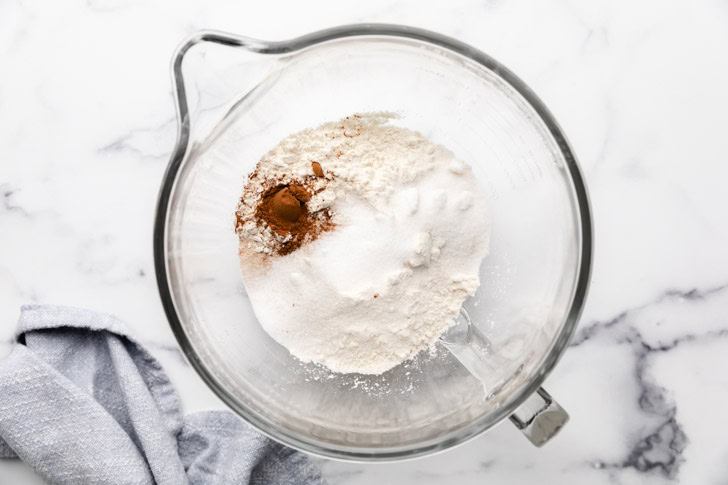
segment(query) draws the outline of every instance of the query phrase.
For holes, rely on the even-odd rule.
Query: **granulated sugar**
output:
[[[464,300],[479,287],[478,269],[487,252],[489,230],[485,203],[469,166],[458,160],[444,147],[435,145],[416,132],[388,124],[393,115],[378,113],[357,115],[291,135],[262,158],[248,183],[238,211],[241,265],[245,285],[257,317],[264,329],[300,360],[317,362],[336,372],[379,374],[410,358],[434,342],[451,325]],[[301,244],[289,253],[279,251],[286,239],[255,215],[267,187],[307,183],[311,188],[309,201],[301,201],[303,213],[328,220],[327,231],[301,235]]]

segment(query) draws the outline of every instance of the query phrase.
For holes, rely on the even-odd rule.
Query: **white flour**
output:
[[[455,159],[447,149],[433,144],[414,131],[385,124],[393,116],[379,113],[355,116],[289,136],[262,158],[257,168],[259,178],[294,180],[311,175],[311,161],[320,163],[326,175],[326,187],[306,205],[312,211],[329,206],[336,228],[285,256],[266,255],[265,270],[254,269],[249,252],[241,251],[241,266],[246,288],[260,323],[269,334],[301,360],[318,362],[337,372],[382,373],[434,343],[452,323],[466,297],[473,294],[479,285],[479,265],[487,253],[489,229],[485,204],[469,166]],[[241,235],[241,245],[268,255],[271,242],[261,228],[249,227]],[[254,210],[255,196],[242,203],[239,211]]]

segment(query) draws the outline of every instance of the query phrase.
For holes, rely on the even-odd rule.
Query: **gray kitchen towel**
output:
[[[7,358],[0,362],[0,458],[20,457],[51,484],[158,484],[162,485],[295,484],[323,484],[320,470],[306,456],[260,435],[228,411],[209,411],[182,416],[174,388],[158,362],[138,343],[131,338],[122,322],[111,316],[69,307],[30,305],[22,308],[16,339],[18,343]]]

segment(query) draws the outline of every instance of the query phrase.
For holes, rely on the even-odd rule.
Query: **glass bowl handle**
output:
[[[498,353],[489,340],[471,321],[466,311],[462,308],[455,324],[440,337],[440,341],[450,352],[474,377],[480,381],[487,395],[492,395],[506,384],[503,378],[504,373],[497,370],[509,367],[510,362]],[[529,396],[524,401],[509,418],[531,443],[539,448],[558,433],[569,420],[569,415],[550,395],[543,387],[539,388]]]
[[[540,447],[557,434],[569,420],[569,415],[550,395],[544,388],[542,386],[536,391],[508,418],[535,446]]]

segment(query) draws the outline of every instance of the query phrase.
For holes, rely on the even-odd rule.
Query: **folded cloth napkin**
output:
[[[159,363],[138,343],[131,338],[122,322],[112,316],[66,307],[32,305],[23,307],[16,336],[18,343],[7,358],[0,362],[0,457],[20,457],[51,484],[172,484],[226,485],[231,484],[323,484],[320,471],[306,456],[258,434],[229,411],[211,411],[182,416],[175,391]]]

